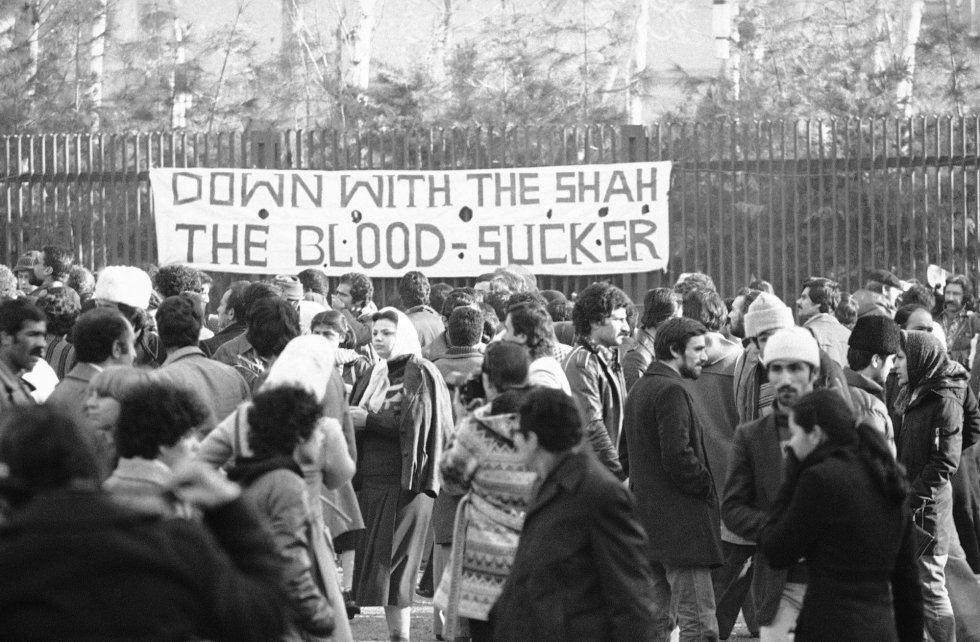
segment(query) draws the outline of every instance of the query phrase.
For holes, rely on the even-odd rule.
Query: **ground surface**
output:
[[[381,607],[362,608],[362,614],[355,617],[351,623],[354,639],[359,642],[389,642],[383,610]],[[412,612],[412,623],[411,638],[412,642],[429,642],[435,640],[432,623],[432,611],[431,600],[417,597]],[[728,640],[749,641],[748,631],[740,617],[732,635]],[[671,640],[677,640],[677,630]]]

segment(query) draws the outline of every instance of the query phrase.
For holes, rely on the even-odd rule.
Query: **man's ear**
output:
[[[117,339],[113,342],[111,352],[113,358],[116,359],[120,358],[124,354],[123,349],[123,342]]]
[[[8,333],[0,330],[0,345],[7,346],[11,345],[14,341],[14,337]]]

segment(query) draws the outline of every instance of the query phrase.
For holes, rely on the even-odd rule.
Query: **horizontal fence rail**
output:
[[[711,275],[725,297],[755,277],[770,280],[784,300],[795,299],[800,284],[810,274],[836,278],[849,292],[860,287],[871,268],[887,268],[902,277],[924,279],[926,265],[935,262],[948,270],[976,275],[980,267],[980,192],[978,188],[980,125],[978,118],[937,116],[898,120],[662,122],[651,126],[562,126],[393,130],[255,131],[214,133],[32,134],[0,136],[0,261],[12,266],[20,252],[52,242],[73,248],[78,262],[91,268],[120,263],[146,265],[157,261],[148,174],[151,167],[217,167],[337,170],[362,169],[470,169],[671,160],[673,164],[670,198],[671,253],[668,273],[584,274],[573,277],[539,276],[540,287],[573,292],[598,279],[610,279],[640,303],[647,289],[672,282],[681,272],[702,271]],[[380,278],[376,284],[381,300],[392,300],[396,280]],[[215,282],[221,287],[233,277],[222,274]],[[446,280],[455,285],[472,281],[462,278]]]

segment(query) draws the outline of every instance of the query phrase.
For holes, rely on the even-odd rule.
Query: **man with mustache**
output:
[[[711,569],[723,562],[718,496],[714,482],[701,415],[695,409],[702,401],[691,395],[692,382],[698,379],[707,360],[705,326],[697,320],[682,317],[668,320],[658,328],[654,343],[656,359],[630,390],[625,408],[624,437],[621,443],[621,459],[629,471],[630,485],[636,497],[638,518],[649,536],[648,554],[654,579],[654,611],[656,615],[654,635],[645,639],[655,642],[665,642],[670,639],[673,627],[680,626],[680,642],[715,642],[719,636]]]
[[[968,359],[973,338],[980,332],[980,318],[972,310],[974,298],[971,280],[965,275],[956,275],[947,280],[943,294],[944,300],[943,312],[936,319],[942,327],[945,333],[949,357],[969,369],[971,364]]]
[[[726,527],[739,536],[756,542],[782,484],[784,447],[790,439],[789,412],[797,400],[813,390],[820,373],[821,359],[817,341],[805,328],[791,327],[777,330],[764,345],[761,359],[774,393],[773,412],[759,419],[740,425],[736,429],[722,503],[722,516]],[[752,586],[762,642],[789,640],[801,607],[806,585],[805,567],[798,562],[786,570],[775,570],[770,567],[761,549],[757,548],[752,561],[753,577]]]
[[[0,387],[0,417],[14,407],[35,405],[31,388],[22,378],[22,375],[31,371],[44,356],[47,343],[46,336],[47,320],[43,312],[32,303],[24,299],[0,302]]]
[[[626,478],[617,454],[622,423],[622,411],[625,398],[625,382],[617,349],[630,334],[627,312],[633,303],[622,290],[607,283],[594,283],[581,291],[572,312],[577,345],[564,361],[564,369],[572,394],[579,402],[586,424],[586,433],[601,461],[614,474],[621,479]]]

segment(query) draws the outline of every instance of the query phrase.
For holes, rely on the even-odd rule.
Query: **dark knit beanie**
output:
[[[900,328],[891,318],[877,315],[869,315],[857,319],[848,341],[848,345],[852,348],[875,354],[889,355],[898,353],[900,345]]]

